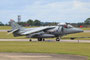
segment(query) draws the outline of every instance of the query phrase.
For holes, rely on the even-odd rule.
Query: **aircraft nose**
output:
[[[82,29],[78,28],[76,28],[76,31],[79,32],[84,32]]]

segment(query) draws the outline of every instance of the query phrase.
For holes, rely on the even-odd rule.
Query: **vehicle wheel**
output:
[[[60,38],[56,38],[56,41],[60,41]]]
[[[33,41],[31,39],[28,41]]]
[[[42,38],[38,38],[38,41],[42,41]]]

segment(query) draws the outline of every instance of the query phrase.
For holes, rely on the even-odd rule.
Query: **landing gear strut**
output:
[[[46,40],[42,38],[38,38],[38,41],[44,41]]]
[[[44,37],[43,40],[44,41],[45,41]]]
[[[58,37],[57,36],[56,41],[60,41],[60,37]]]
[[[38,38],[38,41],[42,41],[42,38]]]

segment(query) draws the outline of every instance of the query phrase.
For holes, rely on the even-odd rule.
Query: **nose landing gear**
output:
[[[60,37],[58,37],[57,36],[56,41],[60,41]]]

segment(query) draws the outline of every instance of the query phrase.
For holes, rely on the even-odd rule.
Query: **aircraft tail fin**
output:
[[[12,29],[6,32],[10,32],[7,34],[9,34],[13,33],[14,37],[17,37],[21,35],[18,33],[19,31],[25,29],[22,27],[13,20],[11,19],[9,23],[12,28]]]
[[[12,30],[18,29],[22,29],[24,27],[22,27],[13,20],[9,20],[11,21],[9,23],[12,28]]]

